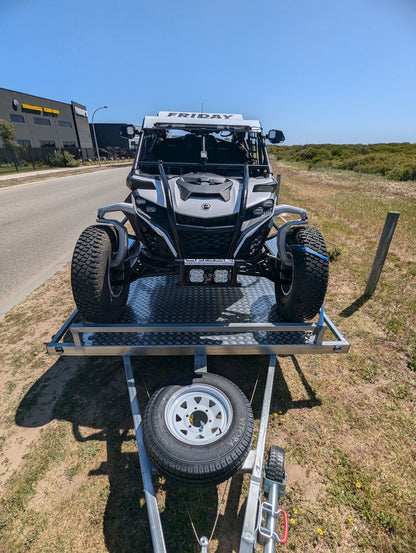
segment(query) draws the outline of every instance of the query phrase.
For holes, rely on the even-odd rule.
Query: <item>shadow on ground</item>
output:
[[[21,426],[30,427],[42,426],[55,419],[72,423],[73,435],[78,442],[101,441],[106,443],[107,459],[90,470],[88,476],[108,475],[110,487],[103,523],[105,544],[110,553],[153,552],[137,453],[128,443],[134,441],[132,419],[122,359],[118,357],[72,358],[59,359],[32,387],[22,401],[16,414],[16,423]],[[197,534],[210,536],[222,498],[222,491],[215,486],[195,489],[182,488],[155,475],[154,480],[155,489],[162,501],[161,517],[168,550],[184,553],[200,552],[189,518],[193,520]],[[255,419],[260,417],[268,360],[268,356],[248,356],[236,358],[221,356],[209,358],[209,369],[237,383],[250,400],[255,389],[252,406]],[[193,371],[193,357],[143,357],[134,359],[133,364],[140,406],[143,410],[149,394],[172,377]],[[243,489],[247,488],[247,477],[237,473],[230,482],[224,514],[219,517],[214,537],[220,539],[218,551],[226,553],[238,549],[245,508],[239,504]],[[293,364],[308,395],[308,400],[294,402],[278,362],[271,411],[285,411],[295,408],[311,408],[320,404],[309,384],[296,358],[292,357]],[[73,375],[62,390],[52,389],[50,383],[56,383],[69,369]],[[44,409],[45,403],[51,403],[51,392],[58,396],[51,409]]]
[[[356,312],[362,307],[363,307],[368,300],[371,299],[371,296],[364,294],[363,294],[347,307],[342,311],[339,314],[340,317],[347,318],[351,316]]]

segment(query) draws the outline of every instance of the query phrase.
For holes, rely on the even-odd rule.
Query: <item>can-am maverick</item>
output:
[[[130,283],[142,277],[176,274],[182,286],[238,286],[238,274],[267,277],[275,283],[276,303],[283,318],[293,322],[310,320],[319,312],[327,289],[329,261],[325,243],[319,231],[308,225],[307,212],[301,208],[277,204],[281,176],[273,174],[266,147],[266,139],[274,145],[285,139],[281,131],[272,130],[264,137],[259,120],[245,120],[238,114],[177,112],[160,112],[157,116],[145,116],[142,129],[128,128],[128,136],[140,135],[138,150],[126,183],[132,192],[125,202],[100,208],[96,225],[88,227],[80,236],[73,253],[71,278],[74,298],[79,311],[86,320],[97,323],[111,323],[120,319],[128,298]],[[118,211],[125,214],[124,221],[106,218],[106,214]],[[283,218],[283,224],[277,225],[277,217]]]

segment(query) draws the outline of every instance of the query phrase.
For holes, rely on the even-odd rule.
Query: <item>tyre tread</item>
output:
[[[125,283],[123,292],[115,302],[103,284],[106,278],[107,264],[115,244],[115,236],[110,227],[105,225],[93,225],[84,230],[77,241],[72,258],[71,271],[71,283],[74,300],[81,315],[88,321],[99,323],[115,322],[121,315],[127,301],[129,286]]]
[[[268,461],[266,466],[265,473],[266,477],[271,480],[276,482],[283,483],[285,479],[285,470],[284,466],[285,460],[285,452],[281,447],[272,445],[269,450]]]

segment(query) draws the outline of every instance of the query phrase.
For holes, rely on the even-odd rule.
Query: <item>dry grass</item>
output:
[[[281,202],[308,207],[311,223],[322,231],[330,249],[340,254],[331,265],[331,279],[325,309],[353,344],[349,355],[279,357],[269,428],[269,442],[286,447],[288,486],[284,505],[292,518],[287,549],[302,552],[325,552],[412,553],[416,548],[414,528],[415,486],[415,312],[415,203],[412,186],[353,175],[299,172],[282,165]],[[118,358],[52,358],[45,355],[42,344],[57,330],[73,307],[67,266],[6,316],[1,325],[0,438],[0,550],[10,553],[80,552],[152,552],[122,361]],[[238,549],[248,477],[234,476],[222,503],[224,485],[190,492],[154,477],[169,551],[199,552],[184,504],[189,509],[199,534],[210,534],[218,507],[221,516],[209,552],[229,553]],[[267,362],[263,357],[245,357],[232,364],[230,357],[210,359],[210,369],[236,381],[249,397],[260,370],[260,391],[255,394],[253,408],[256,418],[260,415],[262,383]],[[362,295],[387,210],[401,211],[399,222],[378,290],[370,300]],[[139,371],[150,390],[176,373],[192,370],[191,358],[146,358],[133,362],[139,384]],[[141,384],[138,397],[143,406],[148,397]]]
[[[285,164],[278,167],[282,174],[281,201],[308,207],[310,223],[322,231],[330,249],[341,253],[331,265],[331,278],[326,304],[329,314],[352,343],[351,353],[346,356],[300,357],[281,361],[285,394],[276,401],[287,406],[285,420],[276,435],[286,447],[290,467],[292,462],[301,464],[306,472],[316,470],[322,488],[313,502],[305,494],[305,487],[292,486],[286,499],[297,512],[292,526],[290,548],[300,551],[358,551],[409,552],[415,550],[414,521],[415,490],[412,485],[415,463],[414,420],[416,335],[414,330],[416,321],[415,275],[416,209],[414,184],[389,182],[380,178],[330,173],[299,172]],[[400,219],[376,293],[370,299],[362,297],[386,214],[390,210],[400,211]],[[303,374],[321,405],[308,410],[295,408],[294,402],[307,398],[299,377]]]

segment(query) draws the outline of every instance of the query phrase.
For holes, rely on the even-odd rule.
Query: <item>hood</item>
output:
[[[171,191],[174,210],[178,214],[201,218],[223,217],[238,213],[240,207],[242,186],[242,180],[223,176],[211,173],[190,173],[177,177],[173,177],[169,179],[169,186]]]

